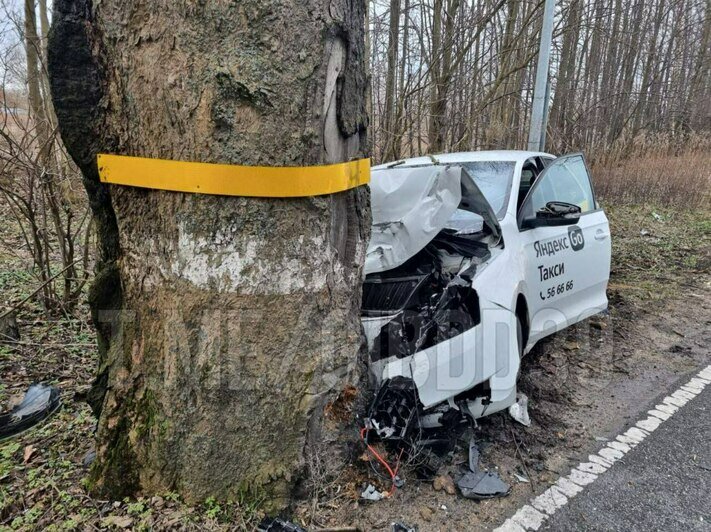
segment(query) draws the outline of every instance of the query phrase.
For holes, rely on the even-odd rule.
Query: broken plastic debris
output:
[[[373,501],[377,501],[381,500],[385,497],[384,493],[379,491],[370,483],[361,494],[361,498],[367,500]]]
[[[414,390],[414,381],[402,377],[398,377],[383,382],[371,406],[368,421],[378,436],[382,439],[391,439],[408,440],[414,431],[417,411],[417,401]]]
[[[513,473],[514,476],[519,482],[524,483],[529,483],[530,481],[529,479],[517,473]]]
[[[525,426],[531,426],[531,421],[528,412],[528,399],[526,395],[522,393],[518,393],[516,402],[509,407],[509,413],[514,420]]]
[[[42,384],[33,384],[28,389],[21,403],[8,412],[0,415],[0,440],[20,434],[52,415],[61,405],[59,388]]]
[[[510,486],[501,480],[497,473],[480,471],[478,463],[479,457],[479,451],[473,436],[470,440],[469,453],[470,451],[469,462],[470,471],[466,472],[457,482],[460,491],[465,498],[478,500],[504,496],[510,492]]]
[[[257,528],[257,532],[306,532],[305,529],[291,522],[286,521],[279,518],[273,518],[265,517],[260,523]]]
[[[476,443],[473,437],[470,439],[469,450],[469,467],[472,472],[478,471],[479,458],[480,454]]]
[[[480,471],[476,473],[470,472],[465,473],[458,481],[458,486],[463,496],[470,499],[485,499],[504,496],[508,494],[510,490],[509,485],[502,481],[499,476],[491,472],[484,472]]]

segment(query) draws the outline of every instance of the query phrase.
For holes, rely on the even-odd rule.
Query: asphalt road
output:
[[[666,421],[620,461],[615,464],[544,523],[541,530],[564,531],[657,531],[686,530],[711,531],[711,384]]]

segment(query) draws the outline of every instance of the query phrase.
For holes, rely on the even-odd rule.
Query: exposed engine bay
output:
[[[491,253],[487,244],[482,241],[482,234],[460,235],[453,230],[445,229],[421,250],[403,264],[393,269],[368,275],[364,281],[362,311],[364,317],[386,317],[387,319],[369,345],[370,357],[372,362],[392,357],[402,358],[451,338],[480,323],[479,301],[471,282],[478,266],[490,258]]]

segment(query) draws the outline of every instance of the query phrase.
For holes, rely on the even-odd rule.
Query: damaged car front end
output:
[[[508,407],[515,402],[521,340],[515,313],[485,296],[492,289],[481,290],[480,282],[490,282],[491,275],[481,275],[504,250],[504,242],[496,215],[467,168],[457,164],[444,165],[435,163],[430,165],[399,167],[395,165],[373,169],[371,180],[373,231],[366,259],[362,309],[362,320],[368,344],[370,376],[381,392],[394,383],[400,398],[410,393],[416,403],[409,408],[416,411],[418,423],[423,427],[441,426],[444,414],[456,411],[461,419],[473,420]],[[386,424],[387,412],[370,416],[380,437],[387,437],[409,423],[407,407],[401,406]]]

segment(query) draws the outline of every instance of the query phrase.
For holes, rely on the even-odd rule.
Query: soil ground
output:
[[[610,314],[595,317],[536,346],[524,360],[521,376],[521,390],[529,396],[532,425],[526,428],[514,422],[505,412],[482,419],[476,434],[482,454],[482,465],[497,471],[513,487],[510,496],[478,503],[434,489],[431,482],[418,482],[406,466],[401,472],[407,483],[389,499],[365,505],[356,498],[365,480],[387,488],[359,458],[342,469],[331,470],[315,456],[311,468],[315,481],[306,487],[307,499],[296,506],[290,518],[311,530],[328,529],[388,530],[394,520],[422,530],[468,530],[493,528],[530,498],[617,433],[658,398],[678,379],[709,363],[711,344],[711,216],[708,211],[683,212],[651,207],[607,207],[613,233],[613,265],[609,290]],[[94,420],[83,398],[96,364],[95,339],[85,306],[66,316],[47,316],[34,301],[19,310],[20,342],[0,344],[0,411],[19,401],[28,385],[39,380],[60,386],[65,407],[37,429],[0,443],[0,529],[95,529],[99,528],[252,529],[261,516],[258,498],[250,497],[226,505],[210,499],[198,506],[187,506],[173,493],[122,501],[95,500],[84,492],[84,457],[91,449]],[[19,250],[19,238],[11,219],[0,222],[0,301],[7,305],[21,300],[37,287],[28,259]],[[463,449],[441,473],[453,473],[466,458]],[[363,450],[353,438],[353,456],[358,457]],[[530,481],[521,483],[515,475]]]

